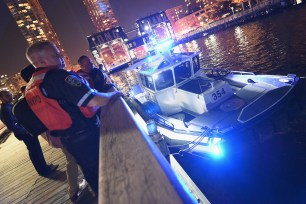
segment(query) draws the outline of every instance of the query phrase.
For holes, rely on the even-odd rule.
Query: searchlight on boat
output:
[[[167,40],[162,42],[157,45],[156,44],[155,50],[159,52],[164,52],[168,51],[172,48],[174,41],[173,39],[169,39],[171,40]]]
[[[148,132],[149,135],[153,135],[157,133],[157,127],[156,123],[152,120],[150,120],[145,124],[147,124],[147,128]]]
[[[221,157],[223,154],[222,147],[221,149],[220,143],[221,139],[219,138],[211,138],[209,144],[210,150],[211,148],[211,152],[214,156],[219,157]]]
[[[158,76],[158,74],[154,74],[153,77],[153,79],[156,79],[154,80],[158,79],[159,74]]]

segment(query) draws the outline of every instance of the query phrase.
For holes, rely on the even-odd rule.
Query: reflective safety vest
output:
[[[50,69],[47,68],[34,72],[34,73],[31,79],[26,88],[25,97],[30,107],[35,114],[40,120],[48,129],[49,131],[60,130],[66,130],[72,126],[73,121],[69,114],[60,105],[58,101],[54,99],[48,98],[43,94],[40,87],[46,74]],[[79,107],[80,113],[86,118],[90,118],[94,116],[96,112],[96,108],[84,107]]]

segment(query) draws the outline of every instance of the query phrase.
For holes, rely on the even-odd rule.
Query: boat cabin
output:
[[[157,103],[163,115],[170,115],[184,111],[192,115],[197,115],[208,111],[209,109],[214,107],[224,100],[231,96],[233,92],[229,85],[223,81],[217,81],[206,76],[204,77],[199,77],[197,73],[200,72],[200,65],[199,54],[196,52],[188,52],[184,53],[171,53],[154,56],[150,59],[146,59],[142,64],[137,67],[137,74],[140,85],[144,92],[135,96],[135,97],[142,105],[148,101]]]

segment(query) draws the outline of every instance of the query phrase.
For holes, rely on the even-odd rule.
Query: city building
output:
[[[185,16],[186,16],[186,11],[183,6],[184,5],[181,5],[174,7],[166,10],[165,12],[172,26],[176,21],[177,21]]]
[[[15,96],[20,94],[21,87],[26,85],[26,83],[22,78],[20,74],[21,73],[17,73],[12,76],[2,75],[0,77],[0,90],[8,90]]]
[[[209,6],[213,5],[211,4],[216,4],[220,1],[218,0],[185,0],[188,12],[190,14],[197,11]]]
[[[127,47],[128,47],[129,53],[130,56],[133,61],[137,61],[144,58],[148,56],[148,54],[147,43],[149,42],[149,38],[148,34],[144,34],[146,35],[138,36],[128,40],[126,43]]]
[[[156,45],[171,39],[175,39],[174,31],[166,14],[164,11],[162,11],[136,20],[136,25],[138,29],[138,35],[141,36],[147,34],[148,34],[149,41],[147,44],[148,51],[153,50],[154,50]]]
[[[9,77],[6,83],[7,86],[11,92],[15,95],[19,93],[20,93],[20,91],[21,87],[26,85],[26,83],[22,78],[20,74],[21,73],[18,73],[14,75],[10,77]]]
[[[117,19],[116,19],[109,2],[109,0],[83,0],[83,2],[96,29],[99,32],[111,29],[115,27],[119,26]]]
[[[94,34],[87,37],[89,48],[95,60],[98,65],[103,65],[105,71],[110,72],[126,64],[131,61],[129,54],[128,49],[125,43],[128,39],[122,28],[119,24],[112,10],[109,0],[82,0],[96,29],[99,32]]]
[[[102,64],[106,72],[110,72],[120,67],[128,64],[131,60],[127,46],[127,45],[124,43],[128,41],[127,36],[123,31],[122,27],[118,26],[104,31],[99,32],[87,37],[88,45],[89,43],[89,48],[94,58],[98,65]]]
[[[183,37],[187,34],[195,30],[201,26],[199,21],[197,17],[196,17],[194,13],[191,14],[186,16],[180,19],[173,24],[173,28],[175,32],[176,37],[179,39]]]
[[[166,10],[165,12],[171,24],[175,34],[177,38],[181,38],[181,36],[193,30],[194,30],[200,26],[199,22],[194,13],[187,15],[185,14],[187,13],[183,6],[181,4],[180,6],[174,7]]]
[[[68,69],[70,69],[70,61],[66,53],[61,44],[59,39],[52,26],[45,14],[38,0],[4,0],[8,8],[22,33],[29,45],[39,41],[44,41],[46,40],[54,42],[64,56],[65,61]]]
[[[6,75],[1,75],[0,78],[0,90],[5,89],[7,89],[7,83],[6,83],[8,79],[8,76]]]
[[[187,8],[189,14],[199,10],[201,9],[203,2],[203,0],[185,0]]]

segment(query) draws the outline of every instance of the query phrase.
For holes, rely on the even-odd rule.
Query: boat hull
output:
[[[228,112],[223,112],[218,108],[207,113],[203,114],[188,122],[185,122],[176,118],[174,119],[168,116],[160,116],[164,119],[156,119],[156,112],[159,113],[158,106],[154,107],[154,102],[152,106],[154,110],[149,111],[140,103],[132,99],[129,103],[141,116],[146,121],[151,119],[155,119],[159,127],[159,131],[163,134],[170,147],[180,145],[184,149],[188,149],[190,145],[197,143],[206,126],[213,131],[205,133],[206,141],[202,140],[198,145],[199,146],[194,148],[189,153],[200,155],[204,157],[210,157],[211,150],[208,143],[208,138],[217,137],[223,139],[220,143],[228,156],[243,152],[251,145],[256,145],[262,143],[271,138],[276,133],[286,131],[290,121],[296,117],[305,108],[306,96],[306,86],[305,79],[299,79],[295,84],[279,92],[285,96],[279,96],[277,103],[273,103],[266,107],[263,107],[264,110],[247,120],[247,117],[242,114],[242,108]],[[277,94],[272,93],[271,96],[267,96],[260,101],[257,102],[262,105],[262,101],[267,101],[271,97],[275,98]],[[211,119],[213,118],[220,118],[216,121]],[[165,120],[164,123],[160,121]]]

